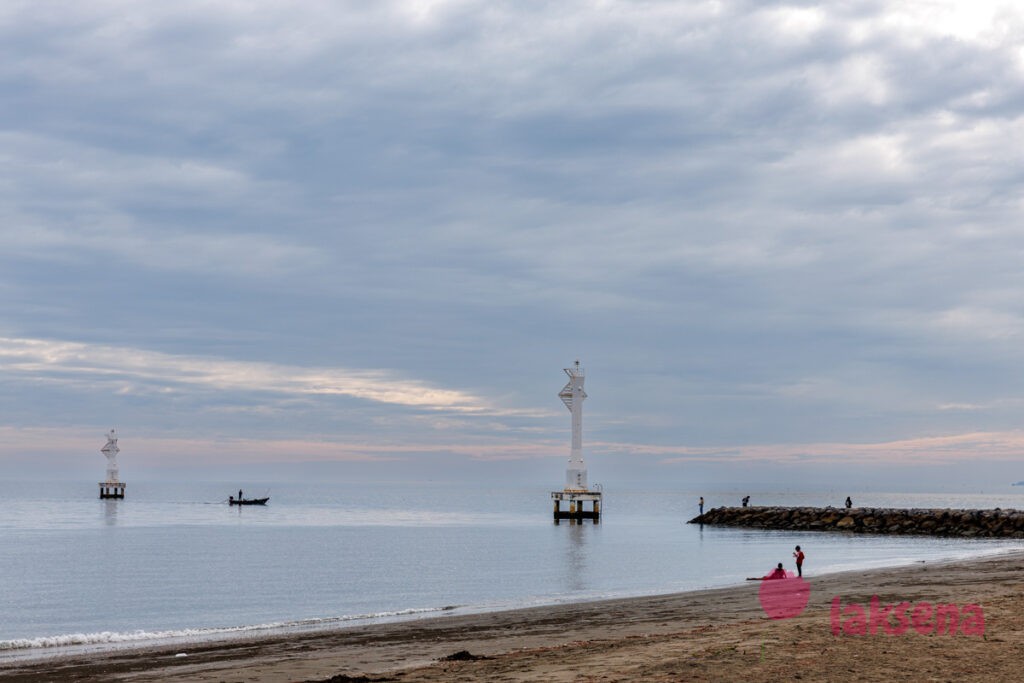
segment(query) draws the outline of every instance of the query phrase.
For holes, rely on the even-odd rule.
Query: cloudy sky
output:
[[[326,463],[342,474],[426,472],[439,479],[517,472],[561,482],[569,445],[569,415],[556,396],[577,357],[586,369],[585,447],[592,479],[609,485],[623,471],[681,483],[773,472],[795,481],[857,476],[866,486],[923,479],[1004,483],[1024,478],[1024,194],[1024,13],[1008,2],[923,0],[783,4],[763,1],[451,1],[63,3],[34,0],[0,4],[0,476],[59,471],[103,472],[103,432],[119,428],[124,474],[213,465],[237,469]]]

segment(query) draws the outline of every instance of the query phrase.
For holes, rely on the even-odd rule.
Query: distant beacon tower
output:
[[[124,499],[126,483],[120,481],[116,457],[119,452],[119,448],[117,444],[118,438],[115,430],[111,429],[107,436],[107,444],[100,450],[107,458],[106,480],[99,483],[100,499]]]
[[[560,519],[569,519],[573,522],[581,521],[586,518],[593,519],[595,524],[599,521],[602,492],[588,490],[587,472],[582,453],[582,407],[587,395],[584,390],[585,373],[577,360],[572,368],[563,369],[570,379],[559,393],[561,399],[571,413],[572,433],[571,452],[566,472],[565,487],[563,491],[552,492],[551,496],[554,502],[554,519],[557,524]],[[584,501],[593,501],[592,512],[584,512]],[[561,511],[560,504],[563,500],[569,502],[569,511]]]

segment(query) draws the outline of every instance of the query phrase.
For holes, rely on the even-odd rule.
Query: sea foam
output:
[[[0,652],[8,651],[100,645],[147,644],[163,641],[183,641],[217,639],[234,636],[243,636],[261,632],[327,629],[333,625],[358,621],[368,621],[449,611],[454,610],[452,606],[444,607],[412,608],[403,610],[277,622],[231,627],[146,631],[78,633],[6,640],[0,641]]]

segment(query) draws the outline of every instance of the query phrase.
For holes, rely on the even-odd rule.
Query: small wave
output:
[[[0,641],[0,652],[67,647],[138,644],[156,641],[206,639],[227,636],[235,636],[267,631],[315,629],[348,622],[381,619],[439,612],[448,612],[458,608],[452,604],[443,607],[415,608],[358,615],[317,618],[232,627],[203,628],[151,631],[79,633],[7,640]]]

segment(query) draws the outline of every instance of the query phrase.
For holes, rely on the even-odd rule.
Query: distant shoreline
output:
[[[997,634],[1004,634],[1007,616],[1021,614],[1018,588],[1024,573],[1018,568],[1024,549],[969,561],[920,562],[910,566],[810,576],[813,596],[806,612],[793,620],[773,621],[765,617],[757,599],[757,584],[648,597],[625,598],[462,615],[441,616],[331,630],[162,647],[145,647],[9,663],[0,668],[0,682],[26,683],[50,674],[82,681],[106,681],[129,677],[134,681],[220,681],[228,679],[277,683],[328,679],[336,675],[379,677],[403,676],[399,680],[446,681],[455,666],[472,680],[486,680],[504,670],[526,666],[524,680],[545,677],[551,667],[566,665],[562,655],[578,661],[591,661],[614,680],[629,680],[627,673],[615,674],[625,665],[612,653],[642,644],[669,661],[742,635],[740,641],[775,639],[775,634],[801,628],[825,644],[874,647],[874,643],[837,640],[828,633],[828,604],[834,595],[866,604],[874,593],[893,599],[982,603]],[[443,662],[437,660],[463,650],[495,659]],[[959,636],[949,643],[974,649],[983,645]],[[907,647],[923,647],[928,638],[905,636]],[[985,640],[983,649],[996,645]]]

